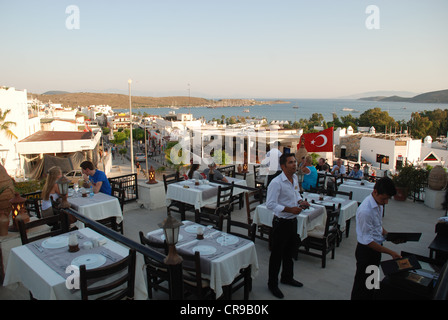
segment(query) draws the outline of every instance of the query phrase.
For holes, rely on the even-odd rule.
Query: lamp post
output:
[[[131,86],[132,80],[130,79],[128,80],[129,94],[129,101],[130,119],[130,141],[131,147],[130,145],[131,164],[131,169],[132,175],[134,172],[134,164],[133,145],[133,136],[132,131],[133,127],[132,116],[132,112],[131,93]]]
[[[172,217],[169,209],[168,208],[167,217],[163,222],[159,224],[159,227],[163,228],[167,245],[169,250],[167,256],[164,261],[165,264],[170,265],[176,265],[181,264],[183,260],[178,254],[175,246],[178,241],[179,229],[184,223],[178,221]]]
[[[25,205],[26,199],[20,196],[21,195],[17,192],[16,191],[14,198],[10,200],[10,202],[12,210],[12,217],[13,223],[11,227],[10,231],[15,231],[15,232],[19,230],[17,221],[18,219],[22,219],[25,223],[29,222],[30,218],[26,212],[26,207]]]
[[[64,176],[61,177],[61,178],[56,181],[56,183],[58,186],[59,192],[61,195],[62,201],[60,205],[60,208],[67,209],[65,208],[70,208],[71,205],[70,204],[67,200],[68,195],[68,191],[70,180],[69,180]]]

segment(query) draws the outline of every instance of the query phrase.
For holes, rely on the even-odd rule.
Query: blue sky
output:
[[[252,0],[128,1],[78,0],[8,1],[0,0],[0,84],[37,93],[53,90],[127,93],[129,77],[133,80],[132,89],[134,94],[152,96],[189,95],[213,98],[231,97],[264,98],[334,98],[368,91],[391,90],[420,93],[448,88],[448,18],[448,0],[388,0],[276,1]],[[369,30],[365,24],[370,15],[365,9],[370,5],[376,5],[379,10],[379,29]],[[65,11],[70,4],[79,7],[79,29],[68,30],[66,20],[73,17]]]

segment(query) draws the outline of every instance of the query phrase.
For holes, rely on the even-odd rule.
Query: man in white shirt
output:
[[[266,154],[266,158],[260,163],[264,167],[269,167],[269,173],[267,182],[267,186],[269,186],[270,182],[277,176],[282,173],[282,171],[279,160],[282,154],[282,152],[277,148],[280,146],[280,142],[276,141],[269,146],[269,150]]]
[[[281,283],[288,284],[299,288],[304,285],[293,278],[294,267],[293,262],[293,251],[296,247],[297,243],[297,221],[296,216],[305,208],[309,206],[307,202],[302,200],[297,177],[295,173],[297,169],[297,162],[294,154],[283,154],[280,158],[280,165],[283,172],[272,180],[268,188],[266,206],[274,212],[273,225],[270,237],[271,243],[271,254],[269,262],[269,271],[268,288],[277,298],[283,298],[283,294],[278,287],[278,276],[282,263]]]
[[[333,166],[331,173],[333,175],[340,176],[338,175],[345,176],[346,176],[346,169],[344,165],[343,164],[342,159],[338,159],[336,163],[337,164]]]
[[[365,198],[357,210],[356,215],[356,228],[358,244],[355,253],[357,270],[355,276],[351,297],[352,300],[367,299],[374,299],[375,289],[367,289],[366,284],[367,277],[371,274],[366,274],[366,268],[371,265],[379,266],[381,259],[381,253],[388,253],[393,259],[402,258],[399,254],[394,251],[383,246],[387,232],[382,226],[383,206],[387,204],[389,199],[397,193],[393,182],[389,177],[384,177],[375,184],[372,194]]]

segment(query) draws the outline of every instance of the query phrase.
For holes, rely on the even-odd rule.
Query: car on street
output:
[[[80,179],[82,179],[82,171],[79,169],[75,169],[77,170],[73,170],[65,174],[66,177],[73,183],[79,182],[77,181]]]
[[[146,159],[146,157],[144,153],[136,153],[135,156],[135,160],[136,162],[145,161]]]

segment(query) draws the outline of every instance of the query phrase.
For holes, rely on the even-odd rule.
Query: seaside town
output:
[[[386,247],[392,246],[408,264],[401,273],[388,264],[373,274],[382,281],[379,299],[395,299],[397,294],[404,299],[446,299],[445,261],[447,257],[445,215],[446,161],[448,154],[446,137],[415,139],[406,130],[379,132],[373,127],[313,127],[311,132],[289,126],[290,122],[255,119],[229,124],[222,121],[207,121],[173,110],[164,116],[139,115],[134,112],[116,113],[111,106],[93,105],[69,108],[28,98],[27,90],[0,87],[2,188],[1,279],[0,299],[70,299],[68,273],[52,271],[58,262],[46,262],[43,251],[70,246],[71,239],[28,243],[27,238],[44,232],[32,222],[46,220],[43,195],[45,181],[50,179],[52,169],[59,167],[58,193],[63,202],[50,203],[55,214],[51,219],[71,213],[71,233],[80,231],[75,246],[86,252],[103,240],[109,251],[91,257],[79,256],[70,263],[98,268],[109,259],[114,262],[131,247],[141,253],[132,272],[135,283],[132,294],[133,299],[191,299],[234,299],[268,300],[280,298],[293,299],[345,300],[353,297],[356,266],[355,253],[357,238],[356,211],[365,199],[376,192],[375,183],[385,176],[395,183],[396,193],[382,211],[386,227],[404,237],[396,245],[386,241]],[[301,198],[308,204],[298,216],[298,245],[295,249],[295,280],[274,288],[266,285],[273,249],[271,239],[273,211],[266,207],[268,185],[273,181],[278,164],[286,172],[281,160],[270,158],[274,152],[295,155],[294,175],[299,178]],[[191,247],[185,239],[204,244],[193,248],[201,253],[202,273],[188,280],[172,271],[159,272],[158,267],[169,265],[183,266],[187,255],[182,248]],[[112,188],[110,199],[100,192],[85,184],[87,172],[103,171]],[[153,240],[162,234],[163,229],[169,249],[177,245],[179,254],[152,248]],[[249,228],[245,235],[232,236],[230,229],[234,219]],[[41,259],[36,268],[28,264],[29,254],[25,247]],[[39,285],[45,277],[57,278],[55,284]],[[124,247],[106,238],[120,241],[116,232],[125,236]],[[172,240],[167,230],[179,230],[179,220],[184,224]],[[197,280],[208,283],[200,291],[193,283]],[[227,186],[231,191],[226,200],[219,200]],[[315,171],[314,182],[310,185],[307,170]],[[84,166],[86,161],[93,164],[93,171]],[[150,251],[140,248],[139,244],[151,247]],[[213,234],[228,230],[217,238]],[[96,241],[82,241],[83,236]],[[216,249],[223,251],[216,259]],[[383,261],[393,261],[383,254]],[[23,274],[32,274],[34,281]],[[403,274],[412,279],[404,281]]]

